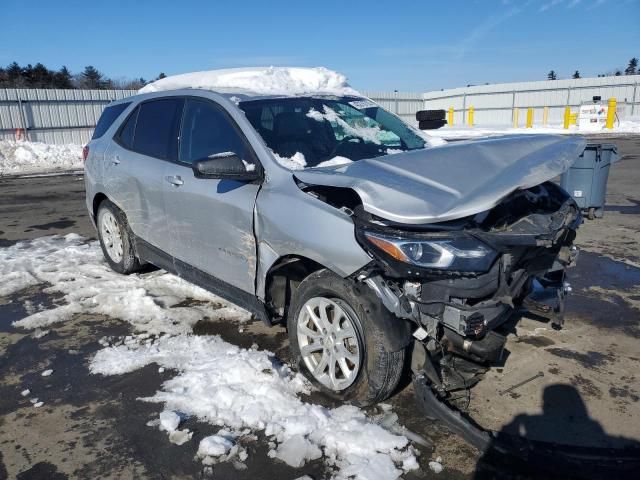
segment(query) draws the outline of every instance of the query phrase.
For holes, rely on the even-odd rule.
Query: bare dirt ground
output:
[[[623,159],[611,168],[605,218],[584,222],[577,240],[583,251],[569,278],[575,289],[568,303],[566,327],[560,332],[533,318],[523,318],[508,339],[505,364],[490,370],[483,381],[471,391],[469,414],[481,425],[496,430],[525,433],[528,437],[557,443],[590,446],[620,446],[640,442],[640,389],[637,375],[640,358],[640,137],[614,138]],[[87,366],[104,335],[127,335],[131,326],[114,318],[79,315],[38,340],[29,332],[11,327],[11,322],[26,316],[25,301],[52,305],[58,299],[44,294],[41,288],[31,288],[13,297],[0,299],[0,478],[39,479],[202,478],[202,466],[194,457],[199,440],[213,432],[212,426],[189,419],[187,427],[195,432],[192,441],[180,447],[169,443],[165,434],[144,424],[158,416],[161,406],[136,400],[154,393],[172,374],[151,366],[129,374],[111,377],[90,375]],[[78,233],[90,239],[96,236],[85,211],[82,176],[0,179],[0,248],[16,241],[54,234]],[[424,416],[415,403],[409,378],[390,401],[405,427],[425,437],[432,446],[419,448],[421,469],[405,478],[525,478],[533,475],[527,465],[515,465],[505,459],[482,457],[474,448]],[[322,462],[316,461],[296,470],[266,456],[267,442],[258,440],[249,452],[248,469],[240,472],[225,464],[216,467],[215,478],[294,479],[306,474],[317,479],[326,477]],[[193,333],[209,335],[218,334],[230,342],[247,347],[254,343],[277,354],[284,361],[288,360],[286,333],[282,327],[267,328],[256,321],[240,332],[236,325],[223,322],[202,322]],[[37,410],[20,393],[26,383],[46,404]],[[506,396],[499,392],[539,372],[545,374]],[[427,468],[429,460],[441,457],[445,470],[437,475]],[[55,374],[45,378],[39,374],[46,368],[55,369]],[[315,396],[311,400],[329,405],[327,401]],[[537,477],[553,477],[552,470]]]

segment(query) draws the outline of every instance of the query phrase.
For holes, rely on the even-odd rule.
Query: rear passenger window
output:
[[[184,100],[179,98],[168,98],[146,102],[140,105],[133,138],[133,150],[142,154],[163,159],[174,159],[177,155],[178,128],[182,111]]]
[[[119,141],[125,148],[132,149],[133,145],[134,134],[139,108],[136,109],[129,117],[126,121],[120,132],[118,139]]]
[[[197,100],[187,100],[186,103],[181,133],[179,161],[190,164],[216,154],[230,152],[237,154],[245,163],[248,170],[253,170],[255,166],[252,154],[244,139],[238,131],[227,114],[223,110],[210,102]]]
[[[101,137],[106,132],[116,119],[132,102],[128,102],[106,107],[101,115],[95,128],[93,134],[92,139],[96,139]]]

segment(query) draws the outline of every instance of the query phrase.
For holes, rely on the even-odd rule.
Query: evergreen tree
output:
[[[556,72],[553,70],[552,70],[548,73],[547,78],[549,80],[556,80],[557,78]]]
[[[17,88],[24,87],[23,69],[15,61],[9,65],[6,70],[8,88]]]
[[[93,66],[89,65],[90,66],[86,66],[83,72],[80,76],[80,81],[82,88],[89,89],[105,89],[107,86],[107,82],[104,78],[103,74]]]
[[[156,79],[157,80],[163,79],[167,77],[165,73],[163,72],[161,72]]]
[[[580,74],[578,70],[576,70],[572,76],[573,79],[577,79],[581,78]]]
[[[634,58],[630,59],[629,63],[626,69],[625,70],[625,75],[635,75],[637,72],[638,63],[638,59],[636,57],[632,57]]]
[[[614,75],[617,76],[621,76],[622,74],[622,73],[619,69],[617,70],[616,70]]]
[[[51,88],[53,81],[53,72],[48,69],[42,63],[38,63],[31,69],[31,80],[29,86],[33,88]]]
[[[66,89],[70,89],[74,88],[72,82],[72,75],[66,66],[62,66],[60,70],[54,73],[52,83],[54,88]]]

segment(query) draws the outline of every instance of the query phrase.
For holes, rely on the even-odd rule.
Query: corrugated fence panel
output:
[[[111,102],[138,93],[134,90],[83,90],[41,89],[0,89],[0,138],[15,138],[16,129],[27,129],[29,140],[51,143],[75,143],[82,144],[87,142],[97,121],[105,106]]]
[[[415,113],[423,109],[454,109],[454,125],[466,124],[469,107],[473,106],[475,111],[475,124],[479,126],[512,125],[514,116],[513,108],[519,109],[519,125],[523,127],[526,117],[526,108],[534,107],[534,125],[541,125],[544,107],[549,107],[548,124],[562,124],[565,106],[570,106],[575,113],[580,104],[591,101],[592,97],[599,95],[604,100],[614,96],[618,101],[618,117],[622,119],[640,115],[640,75],[612,77],[576,79],[474,86],[422,93],[366,91],[362,93],[411,124],[416,124]],[[53,143],[86,143],[104,107],[112,101],[136,94],[136,90],[66,90],[44,89],[0,89],[0,138],[15,138],[16,129],[26,128],[29,140]]]
[[[425,108],[433,109],[453,107],[456,112],[454,116],[454,125],[465,124],[469,107],[473,106],[475,110],[475,125],[510,125],[513,121],[513,108],[520,108],[519,125],[524,125],[527,107],[534,108],[534,125],[541,125],[544,107],[549,107],[548,124],[557,124],[562,123],[565,105],[571,107],[572,112],[576,112],[581,104],[591,102],[594,96],[600,96],[604,102],[611,97],[615,97],[618,102],[617,115],[622,119],[640,115],[640,75],[576,79],[474,86],[424,93]]]

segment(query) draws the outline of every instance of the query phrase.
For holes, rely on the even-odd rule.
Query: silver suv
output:
[[[421,133],[367,98],[326,94],[264,95],[242,90],[211,91],[193,88],[136,95],[107,106],[85,151],[86,202],[98,232],[105,259],[115,271],[128,275],[150,262],[239,305],[270,325],[281,322],[287,325],[292,355],[301,370],[328,396],[363,405],[380,401],[391,395],[409,363],[415,378],[441,399],[476,383],[489,364],[499,360],[505,343],[505,324],[523,305],[561,324],[565,269],[576,253],[571,245],[582,216],[572,198],[550,179],[567,169],[585,148],[582,139],[550,136],[508,137],[430,147]]]

